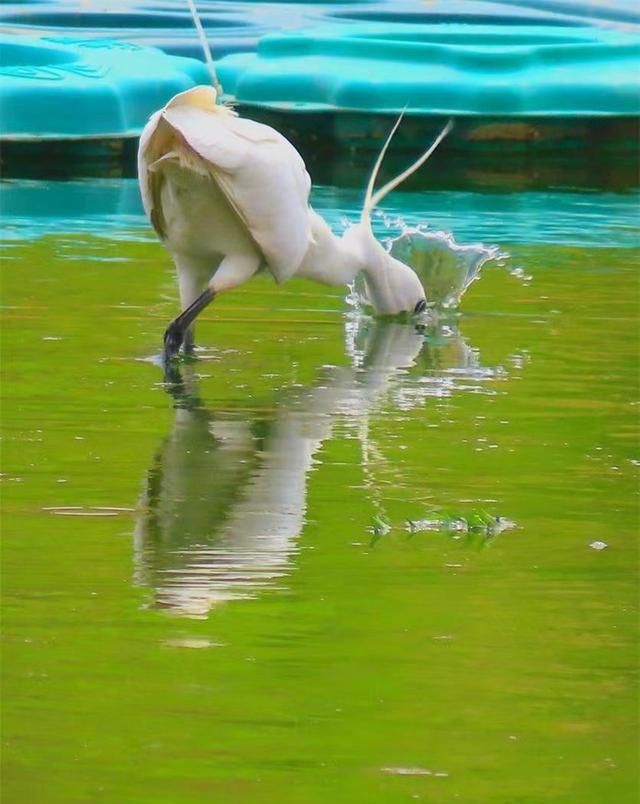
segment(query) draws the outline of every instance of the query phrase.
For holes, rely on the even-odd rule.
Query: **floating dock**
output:
[[[398,150],[418,148],[452,116],[457,123],[443,150],[447,154],[478,152],[498,160],[560,153],[574,160],[637,159],[640,110],[640,10],[622,0],[598,4],[576,0],[476,0],[386,0],[259,3],[198,0],[198,6],[226,96],[243,114],[272,124],[292,139],[310,160],[338,153],[367,153],[378,146],[401,111],[405,118],[393,147]],[[210,80],[186,3],[182,0],[123,0],[77,9],[72,3],[43,1],[4,5],[0,10],[0,138],[4,168],[41,162],[39,156],[59,154],[62,164],[68,144],[73,144],[73,169],[96,160],[119,161],[130,171],[135,141],[150,114],[178,91]]]

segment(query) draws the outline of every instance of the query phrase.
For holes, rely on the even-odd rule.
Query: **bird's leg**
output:
[[[229,255],[222,260],[205,290],[175,319],[171,323],[165,332],[164,339],[163,361],[165,369],[165,377],[169,383],[176,370],[171,368],[171,361],[178,353],[192,324],[197,316],[213,299],[219,292],[229,290],[242,284],[246,281],[260,268],[261,258],[257,252]]]
[[[210,287],[207,287],[182,313],[173,320],[167,328],[164,335],[164,341],[163,360],[166,368],[172,358],[177,355],[185,339],[185,334],[199,313],[212,301],[216,294]]]
[[[183,352],[190,355],[194,353],[195,349],[195,345],[194,330],[193,326],[189,326],[185,332],[182,345]]]
[[[207,286],[210,279],[220,263],[220,259],[195,259],[183,254],[176,254],[174,258],[176,265],[180,294],[181,307],[185,311],[198,299]],[[192,353],[194,349],[194,337],[195,325],[193,322],[184,328],[182,346],[185,353]]]

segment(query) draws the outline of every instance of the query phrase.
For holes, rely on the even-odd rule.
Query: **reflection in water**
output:
[[[251,596],[289,570],[305,520],[307,476],[312,467],[314,453],[329,436],[336,418],[354,425],[362,444],[363,469],[366,477],[368,457],[376,448],[367,439],[368,414],[384,400],[401,410],[421,404],[427,397],[449,395],[456,387],[473,388],[497,373],[480,368],[478,354],[466,344],[454,325],[437,322],[424,327],[359,319],[347,323],[346,347],[352,366],[327,368],[314,386],[283,391],[270,418],[244,420],[208,410],[197,400],[194,377],[188,378],[177,406],[174,428],[162,445],[147,476],[141,514],[135,532],[136,582],[154,589],[154,605],[187,616],[204,616],[216,603]]]

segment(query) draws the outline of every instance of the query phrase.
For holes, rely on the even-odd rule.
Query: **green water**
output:
[[[346,314],[341,293],[294,280],[279,290],[264,276],[216,303],[199,324],[200,359],[183,369],[185,385],[177,401],[167,393],[155,362],[164,326],[176,310],[175,284],[167,256],[158,243],[60,234],[13,242],[2,265],[3,279],[3,800],[10,804],[241,802],[460,802],[464,804],[625,804],[637,801],[637,384],[637,258],[632,248],[508,243],[510,268],[521,267],[528,280],[490,264],[464,298],[461,316],[419,333],[409,326],[360,324]]]

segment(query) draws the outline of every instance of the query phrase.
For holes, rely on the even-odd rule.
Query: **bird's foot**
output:
[[[182,347],[182,349],[185,356],[193,357],[195,356],[196,346],[192,336],[189,331],[185,335]]]
[[[175,359],[178,355],[182,346],[188,353],[193,347],[193,334],[192,323],[199,312],[211,302],[215,295],[213,290],[207,288],[176,318],[170,323],[165,332],[164,337],[163,362],[165,373],[165,382],[171,383],[176,375],[180,376],[175,364]]]
[[[421,299],[415,306],[414,310],[414,314],[419,314],[425,311],[427,304],[425,299]]]
[[[174,358],[178,355],[184,339],[184,331],[178,320],[173,320],[167,328],[164,335],[164,341],[163,360],[166,365]]]
[[[164,372],[164,382],[171,385],[182,383],[182,379],[177,364],[176,357],[178,356],[184,337],[184,332],[178,321],[174,320],[168,327],[164,335],[164,346],[162,360]]]

